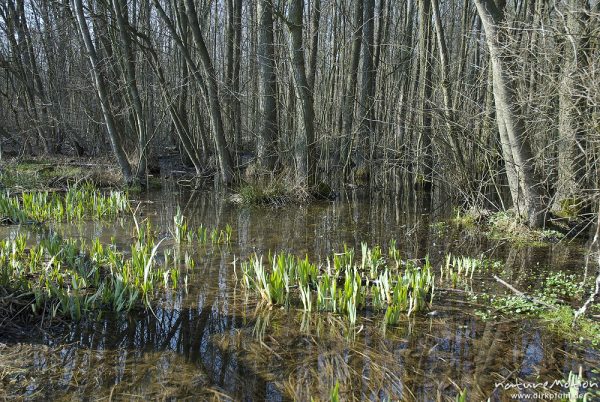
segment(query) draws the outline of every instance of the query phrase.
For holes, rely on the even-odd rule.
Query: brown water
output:
[[[537,321],[515,317],[484,321],[475,314],[478,306],[463,293],[454,291],[439,292],[429,313],[405,319],[397,328],[381,329],[381,315],[363,314],[354,330],[337,315],[257,307],[257,299],[244,293],[235,278],[233,261],[257,252],[285,250],[321,261],[345,243],[360,250],[360,241],[383,245],[395,238],[405,258],[422,258],[428,254],[435,268],[447,252],[473,256],[483,255],[505,261],[502,277],[522,290],[540,283],[540,274],[556,269],[579,273],[584,262],[582,245],[556,244],[543,247],[516,247],[500,241],[489,241],[475,231],[463,231],[436,223],[449,213],[449,207],[435,200],[433,209],[413,194],[402,197],[375,197],[369,200],[354,193],[339,201],[280,208],[244,208],[224,202],[218,195],[188,192],[171,188],[145,196],[140,211],[167,236],[178,204],[193,227],[201,223],[209,227],[231,225],[234,229],[232,246],[191,246],[181,251],[190,253],[197,263],[194,270],[183,268],[188,277],[187,291],[171,292],[159,298],[152,310],[117,316],[109,315],[65,325],[31,341],[1,344],[0,386],[5,386],[4,394],[42,400],[230,399],[235,400],[328,400],[331,387],[339,380],[341,399],[454,400],[459,388],[468,390],[469,400],[507,400],[513,391],[506,391],[494,384],[562,380],[582,366],[585,377],[600,382],[599,373],[592,371],[600,364],[600,350],[563,341],[558,335],[545,330]],[[132,222],[125,220],[109,226],[97,223],[59,228],[65,236],[114,238],[125,250],[131,241]],[[469,287],[476,292],[505,293],[487,273],[475,277]]]

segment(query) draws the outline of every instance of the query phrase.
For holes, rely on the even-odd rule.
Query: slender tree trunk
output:
[[[358,133],[357,148],[357,168],[356,172],[365,179],[368,175],[368,171],[371,158],[370,151],[371,147],[370,142],[373,135],[374,109],[374,101],[376,85],[375,79],[374,60],[374,19],[375,0],[364,0],[363,19],[363,36],[361,94],[359,102],[360,122]]]
[[[431,115],[431,96],[432,92],[431,81],[432,65],[431,50],[431,7],[430,0],[418,0],[419,24],[419,74],[420,78],[419,89],[419,112],[420,121],[418,146],[420,170],[420,177],[417,177],[418,182],[416,184],[426,190],[431,189],[433,178],[433,159],[432,138]]]
[[[587,22],[588,2],[584,0],[571,0],[566,11],[566,40],[564,44],[564,51],[559,91],[558,132],[558,178],[553,208],[560,212],[565,212],[572,208],[584,208],[581,190],[586,187],[586,170],[585,165],[586,151],[586,135],[584,127],[584,120],[589,116],[584,95],[581,91],[581,74],[586,70],[588,63],[589,37],[587,32]]]
[[[236,149],[241,145],[241,105],[239,96],[240,84],[241,46],[241,41],[242,27],[241,22],[242,0],[227,0],[228,23],[227,26],[227,53],[226,76],[226,81],[229,91],[227,97],[227,102],[228,118],[232,132],[232,140],[233,148]]]
[[[448,139],[453,151],[454,160],[457,164],[456,168],[459,174],[464,174],[465,164],[461,147],[458,144],[458,136],[455,124],[456,124],[454,113],[454,106],[452,102],[452,94],[450,78],[450,69],[448,51],[441,21],[438,0],[431,0],[431,4],[432,8],[437,40],[437,47],[439,55],[440,65],[440,76],[443,100],[444,104],[444,110],[445,120],[448,132]]]
[[[260,119],[260,128],[257,146],[257,151],[258,163],[262,169],[270,170],[274,170],[276,159],[276,143],[278,135],[277,94],[277,78],[275,70],[275,61],[272,0],[261,0],[258,5],[259,9],[259,28],[258,61],[259,65]]]
[[[321,13],[321,0],[314,0],[312,4],[313,16],[312,14],[311,35],[310,62],[308,76],[308,82],[310,90],[314,93],[314,86],[315,82],[318,53],[319,34]]]
[[[186,8],[188,20],[200,59],[207,82],[207,91],[211,123],[219,163],[221,180],[222,184],[228,185],[232,183],[233,179],[233,164],[226,140],[224,130],[222,118],[221,107],[218,94],[218,86],[216,76],[210,56],[202,35],[196,10],[193,0],[186,0]]]
[[[353,133],[353,123],[356,98],[356,91],[358,71],[360,60],[360,52],[362,43],[363,27],[363,0],[358,0],[354,2],[353,19],[353,41],[350,59],[350,70],[347,76],[346,86],[342,100],[342,118],[343,130],[341,134],[340,154],[343,167],[344,175],[347,174],[351,158],[351,153]]]
[[[147,157],[147,141],[146,118],[138,88],[135,70],[135,60],[132,48],[127,15],[127,6],[120,0],[112,0],[113,8],[116,18],[121,40],[121,45],[123,56],[124,71],[127,90],[133,106],[135,126],[137,132],[139,160],[136,173],[139,181],[143,183],[146,175]]]
[[[129,162],[122,146],[119,133],[118,133],[114,117],[110,106],[109,99],[106,89],[106,84],[100,70],[99,62],[95,47],[90,34],[83,10],[82,0],[71,0],[72,7],[75,14],[78,27],[86,49],[90,63],[94,80],[94,84],[100,103],[110,142],[113,152],[121,169],[125,182],[129,185],[133,184],[134,180]]]

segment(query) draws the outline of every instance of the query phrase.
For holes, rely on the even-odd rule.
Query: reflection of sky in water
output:
[[[520,375],[523,377],[527,377],[533,375],[537,366],[541,363],[544,357],[544,353],[542,347],[542,339],[539,331],[531,329],[531,332],[526,332],[526,334],[523,338],[523,343],[522,347],[524,351],[523,361],[521,367]]]
[[[59,387],[44,394],[50,398],[54,392],[74,392],[91,397],[106,396],[113,389],[122,395],[197,397],[210,389],[211,394],[253,399],[284,400],[286,386],[312,387],[317,395],[327,398],[331,383],[328,372],[334,367],[344,372],[345,381],[354,385],[355,396],[378,399],[388,395],[426,400],[436,399],[436,394],[453,395],[457,392],[450,380],[478,395],[479,390],[490,396],[496,380],[515,372],[522,380],[537,379],[538,372],[554,381],[582,364],[588,369],[600,361],[597,352],[571,346],[536,328],[535,323],[527,321],[497,324],[478,320],[459,293],[443,293],[433,302],[437,315],[414,318],[382,333],[379,316],[369,313],[353,343],[344,339],[345,330],[334,320],[313,315],[304,317],[293,309],[288,313],[277,308],[256,317],[253,304],[245,307],[243,293],[234,278],[232,261],[241,259],[256,251],[285,250],[322,261],[334,250],[341,250],[344,243],[356,248],[360,259],[360,241],[385,245],[395,238],[404,258],[421,258],[428,254],[435,266],[447,252],[477,256],[481,253],[508,261],[503,268],[514,285],[525,290],[533,272],[555,261],[571,262],[564,269],[576,268],[581,261],[581,251],[560,245],[539,249],[515,248],[488,242],[476,234],[464,232],[457,236],[451,229],[441,230],[429,227],[430,217],[419,208],[419,200],[392,198],[387,200],[351,201],[279,208],[242,208],[221,202],[218,197],[165,191],[140,208],[140,220],[151,219],[161,238],[167,235],[178,204],[193,228],[203,223],[209,230],[231,224],[234,233],[231,247],[182,245],[179,254],[182,263],[186,252],[197,261],[194,269],[183,268],[181,279],[188,274],[188,291],[169,292],[158,300],[152,310],[124,317],[105,316],[73,325],[61,334],[59,356],[49,349],[35,355],[34,366],[50,377],[53,370],[61,373]],[[129,219],[114,225],[97,223],[58,226],[62,234],[91,240],[96,237],[107,243],[114,236],[120,249],[128,250],[132,241],[133,226]],[[488,276],[477,274],[471,286],[474,291],[499,290],[498,285]],[[3,227],[0,234],[13,237],[22,229]],[[46,389],[41,380],[29,389],[30,394]],[[259,322],[268,323],[262,332],[253,327]],[[555,353],[559,347],[568,353]]]

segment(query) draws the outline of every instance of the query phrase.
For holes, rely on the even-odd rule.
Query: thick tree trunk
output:
[[[296,153],[297,175],[297,180],[300,185],[311,186],[315,184],[316,176],[315,134],[314,129],[314,113],[313,96],[308,83],[305,64],[305,52],[303,42],[303,0],[291,0],[288,12],[288,26],[290,31],[291,47],[291,57],[294,71],[295,89],[296,96],[298,100],[296,103],[299,110],[300,123],[297,128],[295,145]]]
[[[504,129],[507,134],[502,137],[504,159],[507,164],[514,163],[519,189],[510,188],[515,206],[521,205],[521,199],[514,199],[515,193],[522,195],[522,204],[525,209],[518,212],[525,217],[531,227],[541,227],[544,223],[544,204],[542,196],[540,181],[536,175],[529,141],[525,135],[523,117],[517,103],[514,85],[505,66],[502,53],[502,38],[497,25],[502,21],[502,15],[492,0],[474,0],[486,35],[486,40],[490,56],[493,79],[494,97],[498,124],[501,135]],[[509,177],[509,182],[514,186],[515,180]],[[509,175],[512,169],[507,169]]]

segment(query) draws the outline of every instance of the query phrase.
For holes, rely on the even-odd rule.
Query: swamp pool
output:
[[[541,286],[546,275],[560,271],[584,281],[585,244],[566,240],[544,245],[518,245],[502,239],[491,240],[478,230],[446,223],[453,211],[438,199],[425,200],[417,194],[366,196],[353,192],[335,201],[275,208],[238,206],[213,193],[194,192],[177,187],[167,187],[162,190],[132,197],[138,201],[137,220],[149,219],[166,245],[173,242],[170,233],[179,206],[191,226],[232,227],[231,244],[199,245],[193,242],[179,245],[182,286],[162,293],[148,308],[120,314],[105,313],[76,322],[66,320],[34,334],[4,334],[0,325],[0,398],[40,400],[311,400],[331,400],[334,392],[343,400],[456,400],[462,391],[468,400],[508,400],[518,392],[533,394],[537,389],[518,390],[509,384],[566,381],[570,372],[579,373],[592,385],[600,380],[600,347],[564,336],[536,318],[520,314],[501,313],[489,308],[488,297],[511,293],[494,279],[493,274],[528,294]],[[267,306],[243,287],[239,277],[241,261],[255,254],[285,251],[321,264],[346,245],[360,252],[362,243],[385,247],[394,239],[403,258],[422,262],[427,255],[436,278],[436,291],[428,309],[401,318],[397,325],[382,326],[382,313],[368,309],[360,312],[354,326],[337,313],[304,311],[296,306]],[[63,236],[114,243],[124,250],[131,244],[134,219],[126,217],[110,223],[53,224]],[[460,283],[438,284],[439,270],[448,254],[495,260],[491,270],[479,271]],[[0,235],[9,238],[27,227],[1,226]],[[546,392],[567,393],[558,385],[546,385]],[[600,395],[598,387],[589,386],[590,400]]]

